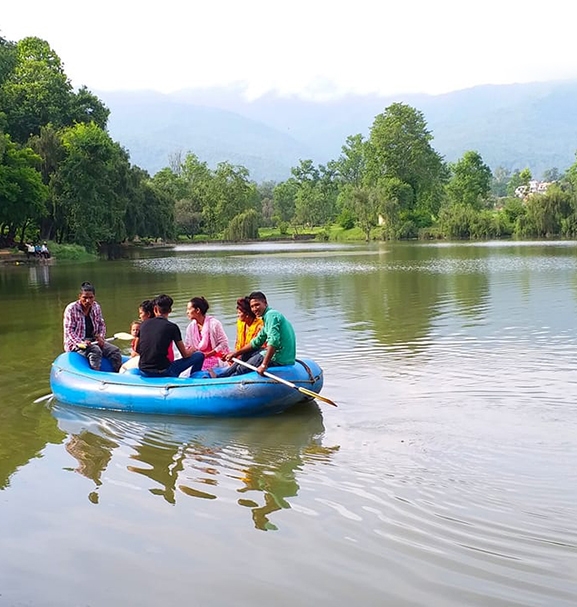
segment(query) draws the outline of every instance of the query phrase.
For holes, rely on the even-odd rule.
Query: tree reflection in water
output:
[[[269,520],[272,513],[291,507],[289,499],[297,496],[299,489],[297,475],[308,463],[328,461],[339,448],[322,446],[324,427],[321,412],[316,404],[307,403],[279,416],[254,419],[185,419],[175,420],[155,417],[107,414],[99,418],[98,412],[80,413],[70,408],[55,406],[53,410],[61,429],[68,433],[65,449],[79,461],[75,471],[92,480],[97,487],[88,495],[91,502],[99,503],[98,489],[103,485],[103,473],[112,459],[114,449],[123,445],[130,447],[129,461],[123,468],[155,483],[148,491],[174,505],[179,494],[206,500],[214,500],[231,490],[243,494],[237,501],[238,505],[250,509],[255,528],[263,530],[276,530],[276,525]]]

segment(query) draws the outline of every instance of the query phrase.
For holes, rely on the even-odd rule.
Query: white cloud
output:
[[[30,35],[46,39],[65,63],[65,68],[75,87],[85,83],[90,89],[152,89],[166,92],[191,87],[243,82],[253,97],[269,90],[320,96],[347,91],[384,93],[418,92],[439,93],[487,83],[494,84],[577,77],[577,57],[572,50],[572,7],[555,0],[540,7],[540,14],[531,13],[526,2],[488,0],[483,3],[467,3],[448,0],[395,3],[356,0],[345,5],[323,0],[293,0],[289,2],[214,0],[210,3],[187,0],[144,2],[103,0],[88,4],[62,0],[32,0],[3,6],[1,35],[14,41]]]

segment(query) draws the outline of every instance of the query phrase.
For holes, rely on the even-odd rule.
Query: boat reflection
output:
[[[280,415],[265,418],[233,419],[172,418],[87,411],[54,404],[52,410],[60,429],[66,433],[65,448],[77,461],[77,466],[69,468],[95,483],[87,498],[96,505],[107,483],[118,486],[135,486],[174,505],[184,496],[204,500],[223,499],[230,503],[232,495],[236,504],[250,511],[255,528],[263,530],[273,530],[277,528],[270,518],[271,513],[291,507],[289,498],[295,498],[299,492],[298,476],[307,464],[328,462],[339,447],[322,446],[324,427],[321,413],[317,404],[306,403]]]

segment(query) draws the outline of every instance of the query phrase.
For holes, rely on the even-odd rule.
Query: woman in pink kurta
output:
[[[187,348],[191,346],[205,354],[205,358],[202,369],[205,370],[222,365],[221,355],[230,351],[227,337],[221,322],[212,316],[206,314],[210,306],[204,297],[194,297],[187,303],[187,315],[191,322],[186,330],[185,341]]]

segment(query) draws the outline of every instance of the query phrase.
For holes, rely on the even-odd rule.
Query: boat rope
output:
[[[311,385],[315,383],[315,378],[309,366],[301,360],[299,359],[295,359],[295,362],[297,362],[303,366],[307,373],[309,377]]]

